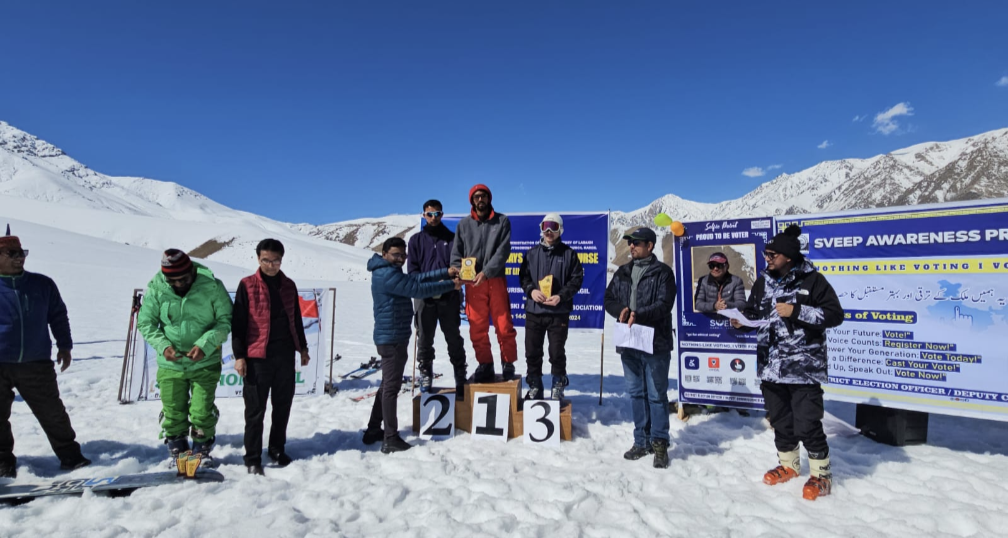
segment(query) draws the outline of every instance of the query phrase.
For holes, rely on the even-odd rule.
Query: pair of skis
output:
[[[377,357],[372,356],[369,361],[365,363],[361,363],[360,367],[341,376],[341,379],[359,379],[366,377],[379,371],[381,367],[381,359]]]
[[[410,392],[414,387],[414,378],[407,376],[403,376],[403,386],[399,394]],[[375,390],[360,396],[350,397],[350,401],[359,402],[368,399],[377,395],[380,390]],[[442,373],[433,374],[435,379],[442,377]]]

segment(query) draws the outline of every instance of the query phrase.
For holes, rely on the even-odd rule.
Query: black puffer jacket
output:
[[[673,309],[677,292],[676,279],[672,269],[652,255],[652,261],[641,277],[637,287],[636,300],[635,323],[655,328],[653,348],[655,354],[669,352],[674,348]],[[633,261],[619,267],[613,276],[606,290],[604,304],[607,313],[617,319],[624,308],[629,308],[632,282],[631,277]]]
[[[583,284],[584,271],[576,252],[564,243],[559,242],[551,248],[540,243],[532,248],[525,254],[519,273],[521,286],[526,294],[526,312],[536,314],[559,314],[570,313],[573,309],[573,299]],[[550,306],[535,302],[531,297],[532,291],[539,288],[539,281],[549,275],[553,275],[552,294],[561,296],[557,306]]]

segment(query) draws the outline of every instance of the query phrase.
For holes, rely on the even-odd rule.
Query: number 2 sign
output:
[[[445,440],[453,437],[455,426],[455,393],[422,393],[420,409],[421,416],[419,436],[424,439],[439,440]]]

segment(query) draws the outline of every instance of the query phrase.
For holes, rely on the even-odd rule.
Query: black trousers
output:
[[[377,351],[381,358],[382,380],[375,398],[367,429],[380,429],[384,420],[384,439],[390,439],[398,435],[397,404],[399,395],[403,382],[403,375],[408,357],[408,341],[400,344],[388,345],[377,345]]]
[[[261,465],[264,422],[268,400],[272,403],[271,424],[268,447],[283,452],[286,441],[286,435],[295,389],[295,377],[296,373],[294,352],[290,351],[262,359],[246,359],[246,376],[244,380],[243,397],[245,404],[245,425],[244,444],[246,452],[244,459],[246,465]]]
[[[565,344],[568,336],[569,320],[569,314],[541,314],[527,313],[525,323],[525,344],[527,367],[527,377],[542,377],[542,369],[544,353],[544,339],[548,336],[549,348],[549,358],[552,376],[561,376],[566,375],[566,362]]]
[[[54,363],[48,360],[23,363],[0,363],[0,460],[12,464],[16,464],[16,458],[13,453],[14,441],[10,421],[12,406],[15,396],[13,390],[17,390],[42,427],[54,452],[61,462],[71,462],[82,458],[80,445],[75,440],[76,436],[63,403],[60,397]]]
[[[415,318],[418,342],[417,359],[422,364],[427,364],[434,359],[435,353],[433,345],[436,327],[439,323],[448,348],[449,359],[456,371],[464,374],[466,362],[463,338],[460,333],[460,314],[461,296],[458,291],[453,291],[436,299],[432,298],[415,301]]]
[[[798,447],[799,441],[803,444],[811,459],[823,459],[829,455],[829,449],[822,423],[824,412],[823,390],[819,384],[785,384],[762,381],[761,386],[769,421],[775,432],[775,444],[778,451],[787,452],[794,450]]]

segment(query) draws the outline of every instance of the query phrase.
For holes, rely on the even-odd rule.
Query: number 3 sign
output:
[[[523,429],[525,443],[555,447],[560,447],[560,401],[554,400],[540,400],[538,401],[526,401],[523,416]]]

